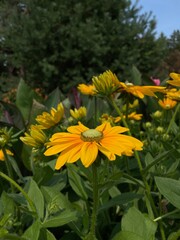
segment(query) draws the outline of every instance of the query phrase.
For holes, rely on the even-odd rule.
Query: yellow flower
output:
[[[129,104],[129,108],[135,108],[139,106],[139,102],[138,99],[135,99],[132,104],[130,102]]]
[[[64,108],[62,104],[63,103],[59,103],[57,107],[57,109],[53,108],[52,107],[50,113],[46,112],[43,112],[40,116],[39,114],[36,118],[36,120],[42,127],[42,129],[47,129],[56,125],[60,122],[64,115]]]
[[[114,117],[105,113],[104,115],[103,113],[100,119],[100,121],[101,123],[108,122],[113,125],[114,124],[120,121],[122,119],[118,116],[119,117]]]
[[[1,148],[0,153],[0,161],[4,161],[5,159],[5,158],[4,154]],[[10,150],[6,149],[6,153],[9,155],[12,155],[13,157],[13,154]]]
[[[128,119],[139,120],[141,120],[143,115],[144,114],[138,114],[135,112],[133,112],[128,115]]]
[[[89,167],[96,159],[99,151],[103,154],[110,160],[116,160],[116,155],[120,156],[123,155],[132,156],[134,150],[142,150],[143,143],[137,139],[133,137],[121,134],[122,133],[128,131],[128,129],[120,126],[111,127],[110,123],[106,122],[102,124],[94,129],[90,129],[79,122],[79,125],[73,126],[68,127],[67,132],[62,132],[53,134],[51,138],[49,143],[47,143],[48,149],[43,153],[47,156],[53,155],[61,153],[58,158],[56,164],[55,169],[59,169],[66,163],[71,163],[75,162],[80,158],[82,163],[85,167]]]
[[[114,93],[119,87],[119,81],[116,75],[109,70],[103,73],[98,76],[94,76],[92,79],[94,85],[95,85],[97,93],[103,95],[108,96]]]
[[[79,84],[78,87],[77,87],[80,92],[85,95],[91,95],[92,96],[96,94],[96,90],[94,85]]]
[[[124,91],[133,95],[142,99],[143,99],[145,95],[150,96],[156,97],[155,92],[163,92],[165,88],[166,87],[154,86],[136,86],[131,83],[128,83],[126,84],[122,82],[120,82],[120,87],[121,85],[120,91],[122,92]]]
[[[25,143],[25,144],[35,148],[38,148],[44,146],[44,144],[46,141],[46,136],[44,132],[42,130],[42,126],[40,125],[31,125],[29,132],[30,131],[29,135],[28,133],[25,133],[25,137],[20,137],[20,140]]]
[[[166,97],[179,102],[180,100],[180,90],[177,91],[176,89],[172,89],[172,90],[166,92]]]
[[[77,120],[80,120],[86,117],[87,112],[86,107],[81,107],[78,109],[75,108],[74,110],[70,109],[70,113],[73,118]]]
[[[158,102],[160,106],[164,109],[168,110],[174,108],[176,106],[177,102],[169,98],[164,98],[163,100],[159,100]]]
[[[172,72],[171,74],[170,72],[170,77],[174,80],[168,80],[167,83],[174,86],[180,87],[180,74]]]

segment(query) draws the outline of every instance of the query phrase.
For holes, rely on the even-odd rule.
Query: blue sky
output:
[[[152,11],[152,17],[153,15],[156,19],[157,23],[156,27],[157,35],[158,37],[160,33],[163,32],[165,36],[169,37],[173,32],[175,30],[180,30],[180,0],[139,0],[138,2],[138,6],[142,6],[142,11],[141,9],[140,13],[148,12]],[[133,2],[131,3],[135,3],[137,1],[135,0],[130,0]]]

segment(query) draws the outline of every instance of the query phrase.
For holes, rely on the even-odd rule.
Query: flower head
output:
[[[163,100],[159,100],[158,102],[161,107],[166,110],[167,110],[171,109],[175,107],[177,103],[177,101],[175,101],[169,98],[164,98]]]
[[[80,92],[85,95],[89,95],[92,96],[96,94],[96,89],[94,85],[79,84],[78,87],[77,87]]]
[[[172,80],[168,80],[167,83],[174,86],[180,87],[180,74],[172,72],[171,74],[170,72],[170,78],[171,76]]]
[[[114,124],[120,121],[122,119],[118,116],[119,117],[114,117],[106,113],[102,114],[102,116],[100,117],[100,121],[101,123],[108,122],[113,125]]]
[[[57,160],[55,168],[59,169],[66,163],[71,163],[75,162],[80,158],[82,163],[85,167],[89,167],[96,159],[98,155],[98,152],[100,152],[106,156],[110,160],[115,160],[117,155],[119,156],[124,155],[130,156],[133,154],[133,150],[142,150],[143,143],[136,138],[129,136],[121,134],[129,130],[128,129],[120,126],[111,127],[110,123],[106,122],[102,124],[94,129],[90,129],[79,122],[79,124],[75,126],[71,126],[67,128],[67,132],[54,133],[47,144],[48,149],[43,153],[47,156],[54,155],[60,153],[60,154]]]
[[[36,148],[36,149],[41,147],[44,146],[44,142],[45,143],[47,138],[45,134],[42,129],[42,126],[40,125],[31,125],[29,133],[30,134],[26,133],[25,132],[25,137],[20,137],[20,140],[25,143],[25,144],[30,146]]]
[[[155,92],[163,92],[165,88],[166,87],[154,86],[136,86],[131,83],[126,83],[120,82],[121,88],[120,86],[120,91],[122,92],[126,92],[140,98],[141,99],[143,99],[145,95],[150,96],[156,97]]]
[[[4,161],[5,159],[5,158],[2,148],[0,151],[0,161]],[[6,149],[6,153],[9,155],[13,156],[13,154],[10,150]]]
[[[128,119],[134,120],[138,120],[137,121],[142,119],[143,114],[138,114],[135,112],[131,112],[133,113],[128,114]]]
[[[70,113],[73,118],[77,120],[80,120],[86,117],[87,112],[86,107],[81,107],[78,109],[75,108],[74,110],[70,109]]]
[[[12,129],[10,129],[8,130],[5,126],[4,128],[0,128],[0,149],[5,148],[6,148],[6,147],[11,145],[12,135]]]
[[[166,91],[166,97],[179,102],[180,100],[180,90],[174,89],[170,89],[172,90]]]
[[[52,107],[50,113],[46,112],[44,112],[40,115],[39,115],[36,117],[36,121],[42,126],[42,129],[47,129],[52,127],[56,125],[60,122],[64,115],[64,108],[62,104],[63,103],[59,103],[57,107],[57,109],[53,108]]]
[[[109,70],[103,73],[98,76],[94,76],[92,79],[94,85],[95,85],[97,93],[102,95],[104,96],[108,96],[114,93],[119,87],[119,81],[116,75]]]

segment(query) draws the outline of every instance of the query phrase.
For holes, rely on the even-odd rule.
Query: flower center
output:
[[[86,142],[92,142],[94,141],[99,142],[103,137],[103,133],[97,130],[93,129],[89,129],[81,133],[81,140],[85,141]]]
[[[134,86],[133,83],[127,82],[126,81],[126,85],[129,86]]]

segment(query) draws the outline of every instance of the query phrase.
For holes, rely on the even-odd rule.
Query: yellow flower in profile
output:
[[[84,106],[81,107],[78,109],[75,108],[74,110],[70,109],[70,113],[73,118],[77,120],[80,120],[86,117],[87,112],[86,107],[82,107]]]
[[[100,120],[101,123],[108,122],[113,125],[114,124],[120,121],[121,119],[121,117],[117,116],[119,117],[114,117],[106,113],[102,114],[102,115],[99,120]]]
[[[104,123],[94,129],[90,129],[79,122],[79,124],[75,126],[71,126],[67,128],[67,132],[54,133],[47,144],[48,149],[43,153],[47,156],[54,155],[60,153],[59,157],[58,157],[56,162],[55,169],[59,169],[66,163],[73,163],[80,159],[82,163],[85,167],[89,167],[96,159],[99,151],[107,157],[111,161],[116,159],[116,155],[120,156],[122,155],[133,156],[133,150],[142,150],[142,142],[131,136],[121,134],[129,130],[127,128],[118,126],[112,127],[108,121]]]
[[[53,108],[52,107],[50,113],[46,112],[44,112],[40,115],[39,115],[36,117],[36,121],[42,126],[42,129],[47,129],[52,127],[56,125],[60,122],[64,115],[64,108],[62,104],[63,103],[59,103],[57,107],[57,109]]]
[[[24,137],[20,137],[20,140],[27,145],[32,146],[30,147],[38,148],[44,146],[45,141],[46,143],[47,138],[45,134],[42,129],[42,126],[40,125],[31,125],[29,132],[30,132],[29,134],[27,133],[26,132]]]
[[[180,74],[172,72],[171,74],[170,72],[170,78],[171,76],[172,80],[168,80],[167,83],[174,86],[180,87]]]
[[[137,120],[137,121],[142,119],[143,114],[138,114],[135,112],[131,112],[133,113],[128,114],[128,119]]]
[[[96,90],[95,86],[91,84],[92,85],[80,84],[79,83],[78,87],[77,87],[80,92],[85,95],[89,95],[92,96],[96,94]]]
[[[128,83],[120,82],[120,92],[126,92],[140,98],[141,99],[143,99],[145,95],[150,96],[156,97],[155,92],[163,92],[165,88],[166,87],[154,86],[136,86],[131,83]]]
[[[129,104],[129,108],[132,108],[130,109],[135,108],[139,106],[139,100],[137,99],[135,99],[132,104],[130,102]]]
[[[166,110],[167,110],[171,109],[175,107],[177,103],[177,101],[175,101],[169,98],[164,98],[163,100],[159,100],[158,102],[161,107]]]
[[[105,96],[109,96],[115,92],[119,87],[119,81],[116,75],[109,70],[103,73],[98,76],[94,76],[92,79],[92,81],[95,86],[97,93],[102,95]]]
[[[177,91],[177,89],[173,89],[169,91],[166,91],[166,97],[179,102],[180,100],[180,90]]]
[[[5,158],[2,148],[0,151],[0,161],[4,161],[5,159]],[[10,150],[6,149],[7,156],[8,155],[14,156],[13,155],[13,154]]]

